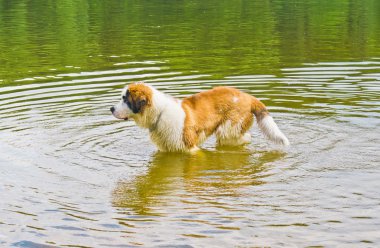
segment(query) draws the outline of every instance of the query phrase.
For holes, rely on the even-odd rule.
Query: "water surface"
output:
[[[161,246],[226,247],[278,246],[295,247],[320,246],[375,247],[380,245],[380,196],[379,191],[380,145],[380,23],[378,16],[380,1],[331,1],[323,3],[303,3],[279,1],[206,2],[184,1],[172,3],[165,1],[106,1],[53,2],[5,1],[0,3],[0,213],[0,245],[7,247],[151,247]],[[110,115],[109,108],[118,100],[121,89],[130,81],[144,81],[167,93],[180,98],[220,85],[233,86],[256,96],[264,102],[292,145],[285,149],[267,142],[254,124],[250,131],[254,137],[251,145],[239,148],[216,148],[213,136],[204,146],[200,153],[194,155],[159,153],[149,140],[147,131],[139,129],[133,122],[117,121]]]

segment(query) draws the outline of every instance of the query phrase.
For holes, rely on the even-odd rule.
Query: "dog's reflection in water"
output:
[[[242,149],[238,150],[234,150],[212,151],[200,151],[194,154],[174,153],[164,153],[160,152],[155,154],[146,173],[138,176],[131,180],[125,180],[119,181],[113,193],[113,205],[118,208],[126,208],[131,210],[140,215],[154,215],[160,213],[160,208],[180,202],[193,201],[196,199],[207,199],[211,197],[238,196],[242,188],[254,185],[259,185],[265,183],[265,179],[270,173],[268,170],[272,162],[278,160],[284,156],[284,153],[278,151],[262,152],[254,152]]]

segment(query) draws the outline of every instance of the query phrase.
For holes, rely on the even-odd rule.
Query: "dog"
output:
[[[254,97],[235,88],[219,86],[207,91],[201,92],[180,100],[159,91],[153,87],[142,82],[138,82],[127,85],[122,92],[122,98],[120,102],[110,109],[114,117],[125,120],[133,119],[137,125],[143,128],[149,129],[151,141],[157,146],[160,151],[171,152],[190,152],[198,150],[200,145],[212,134],[216,134],[217,145],[222,146],[238,146],[250,143],[251,137],[248,131],[252,124],[255,116],[259,127],[266,137],[276,143],[288,146],[289,142],[285,135],[280,130],[277,125],[269,114],[266,107],[261,101]]]

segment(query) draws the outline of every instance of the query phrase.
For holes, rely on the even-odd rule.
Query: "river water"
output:
[[[51,2],[5,1],[0,4],[0,245],[6,247],[286,247],[378,247],[380,243],[380,46],[379,1],[331,1],[323,3],[302,3],[278,0],[261,2],[179,1],[106,1]],[[213,136],[204,144],[201,151],[195,155],[159,153],[149,140],[147,131],[140,129],[131,121],[118,121],[111,116],[109,108],[119,100],[120,93],[125,84],[135,81],[144,81],[167,93],[180,98],[220,85],[233,86],[254,95],[263,101],[292,144],[288,149],[267,142],[255,124],[250,131],[253,136],[252,144],[239,148],[216,148]]]

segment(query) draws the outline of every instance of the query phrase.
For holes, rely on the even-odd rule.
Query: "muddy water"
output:
[[[65,4],[61,3],[39,4],[22,2],[1,4],[0,45],[2,52],[0,78],[0,244],[5,247],[145,247],[166,246],[221,247],[284,246],[289,247],[322,246],[375,247],[380,245],[380,196],[379,192],[380,148],[380,76],[379,23],[374,19],[377,1],[296,5],[279,1],[257,4],[242,1],[239,5],[184,2],[183,6],[156,2],[141,5],[127,1],[123,4],[113,0],[106,6],[99,2]],[[132,121],[117,121],[110,114],[109,109],[117,100],[125,83],[137,80],[146,82],[167,93],[180,98],[220,85],[233,86],[255,95],[265,103],[292,145],[285,149],[268,143],[254,124],[250,131],[253,136],[252,144],[240,148],[216,149],[213,137],[203,145],[202,151],[193,155],[158,153],[149,140],[147,132],[136,127]]]

